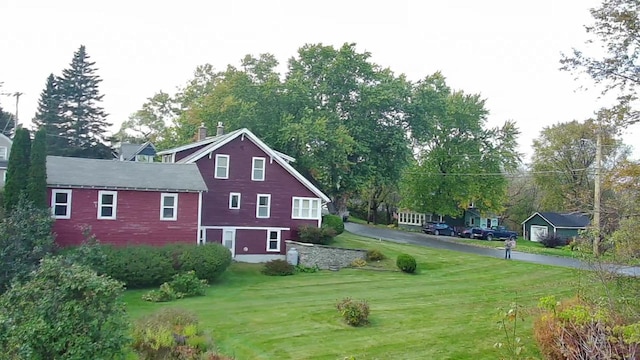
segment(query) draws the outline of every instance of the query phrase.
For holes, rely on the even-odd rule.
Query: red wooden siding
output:
[[[209,143],[202,145],[178,152],[175,155],[175,162],[177,162],[182,159],[196,152],[209,145]]]
[[[267,229],[235,229],[235,255],[284,255],[286,252],[284,240],[297,240],[297,232],[294,230],[282,230],[280,240],[280,252],[267,251]],[[222,243],[222,229],[206,229],[206,239],[207,243]],[[317,222],[308,220],[296,220],[298,227],[305,222],[309,225],[317,226]],[[243,250],[246,246],[247,250]]]
[[[100,189],[72,189],[71,219],[56,219],[52,230],[57,234],[56,241],[60,246],[78,245],[83,241],[82,227],[89,224],[100,243],[120,245],[137,244],[160,245],[179,242],[195,244],[197,239],[198,219],[198,193],[178,193],[177,221],[160,221],[160,210],[161,192],[151,191],[138,191],[118,190],[117,201],[116,220],[97,220],[98,193]],[[51,196],[51,188],[48,192],[50,202]]]
[[[310,224],[317,225],[317,221],[291,219],[292,213],[292,197],[303,197],[318,198],[315,194],[301,183],[274,160],[274,161],[248,138],[237,137],[217,150],[211,157],[205,156],[196,162],[209,191],[203,194],[202,226],[216,226],[277,227],[296,229],[303,224]],[[215,154],[224,154],[229,155],[229,179],[214,179]],[[257,194],[271,194],[270,218],[256,218],[256,212]],[[266,157],[265,181],[251,181],[252,157]],[[229,209],[229,196],[230,192],[241,193],[240,209],[236,210]],[[282,240],[291,239],[293,235],[283,231]]]

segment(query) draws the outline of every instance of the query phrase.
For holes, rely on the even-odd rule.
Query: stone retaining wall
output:
[[[350,265],[355,259],[362,259],[366,260],[367,250],[339,248],[314,244],[302,243],[290,240],[285,240],[287,254],[291,248],[295,248],[298,253],[298,264],[308,267],[313,267],[317,265],[320,269],[328,269],[332,267],[342,268]]]

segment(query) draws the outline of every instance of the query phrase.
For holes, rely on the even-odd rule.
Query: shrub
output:
[[[314,273],[320,271],[320,270],[317,264],[312,267],[309,267],[302,265],[299,264],[295,266],[295,271],[299,273]]]
[[[105,274],[105,269],[104,265],[107,258],[103,246],[101,246],[95,235],[91,233],[91,226],[87,226],[82,229],[84,238],[82,244],[78,247],[69,249],[68,251],[64,251],[64,255],[68,262],[86,266],[91,268],[99,274]]]
[[[416,270],[417,266],[415,258],[413,256],[406,254],[400,254],[397,258],[396,263],[397,267],[402,271],[406,273],[414,273]]]
[[[554,248],[563,246],[567,245],[567,240],[564,238],[560,236],[553,234],[548,234],[540,239],[540,242],[544,247],[549,248]]]
[[[0,222],[0,263],[2,267],[0,274],[0,294],[8,287],[13,280],[25,280],[32,271],[36,270],[42,258],[51,253],[54,247],[54,238],[50,231],[53,221],[49,210],[37,208],[22,196],[13,211]]]
[[[203,279],[202,280],[197,277],[194,271],[189,271],[187,272],[174,275],[173,280],[169,284],[172,289],[177,293],[181,295],[180,297],[186,297],[201,296],[205,294],[207,286],[207,280]]]
[[[166,308],[141,319],[134,324],[132,349],[143,359],[151,360],[170,359],[197,359],[213,347],[213,341],[199,329],[197,317],[192,313],[184,310],[172,308]]]
[[[336,235],[335,230],[331,228],[325,227],[318,228],[313,226],[304,225],[298,229],[299,241],[306,243],[319,244],[323,245],[327,245],[331,243]]]
[[[206,280],[210,282],[214,281],[228,268],[231,263],[232,259],[230,251],[221,244],[212,243],[198,246],[194,245],[185,247],[182,253],[178,256],[181,271],[194,271],[197,278]]]
[[[386,258],[384,254],[378,249],[371,249],[367,251],[367,260],[372,261],[380,261],[385,259]]]
[[[29,281],[15,285],[0,297],[0,308],[4,310],[0,316],[0,350],[10,359],[111,359],[123,354],[124,349],[129,342],[129,328],[124,303],[120,300],[123,290],[122,283],[103,276],[99,276],[92,270],[84,266],[68,263],[60,257],[44,259]]]
[[[370,311],[369,305],[365,300],[357,301],[353,300],[350,298],[345,298],[336,304],[337,309],[347,323],[352,326],[359,326],[367,324]]]
[[[540,348],[542,354],[548,359],[627,359],[636,358],[640,349],[637,335],[634,330],[635,325],[620,325],[618,317],[598,307],[577,299],[572,300],[564,304],[556,302],[551,297],[542,299],[540,305],[544,310],[542,314],[534,323],[534,336]]]
[[[355,259],[351,264],[352,267],[363,267],[367,265],[367,264],[366,260],[362,259]]]
[[[142,295],[142,300],[153,302],[167,302],[172,301],[181,297],[175,291],[168,283],[163,283],[158,290],[152,290]]]
[[[325,227],[330,228],[334,230],[336,235],[341,235],[344,231],[344,222],[343,220],[340,216],[336,215],[328,214],[323,216],[322,222],[322,226]]]
[[[271,276],[282,276],[293,275],[295,272],[295,266],[289,264],[286,260],[276,259],[265,263],[263,268],[261,271],[263,274]]]
[[[165,253],[161,247],[157,247],[144,245],[137,245],[124,247],[104,246],[103,249],[106,259],[104,265],[104,270],[105,274],[125,283],[128,288],[141,288],[160,285],[171,280],[176,271],[173,267],[171,261],[166,257]]]

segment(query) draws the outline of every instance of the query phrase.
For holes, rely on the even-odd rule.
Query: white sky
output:
[[[586,37],[583,26],[592,22],[588,9],[599,4],[601,0],[549,0],[527,1],[501,0],[413,0],[375,1],[329,0],[312,2],[303,0],[169,1],[4,0],[0,1],[0,81],[4,81],[3,92],[23,92],[19,105],[20,122],[30,122],[35,113],[38,99],[49,73],[60,74],[69,64],[79,45],[85,45],[103,80],[100,90],[105,95],[103,104],[116,131],[122,121],[142,106],[145,99],[161,89],[172,94],[191,77],[196,66],[209,62],[221,71],[229,64],[237,65],[245,54],[273,53],[283,66],[303,44],[320,42],[338,47],[346,42],[356,42],[359,50],[371,52],[373,61],[415,81],[440,69],[453,88],[483,95],[490,111],[489,125],[498,125],[508,119],[515,119],[521,131],[520,151],[530,155],[531,142],[543,127],[555,123],[588,118],[603,104],[596,89],[578,90],[580,85],[592,85],[588,79],[577,83],[571,74],[558,70],[560,53],[582,45]],[[14,98],[0,96],[0,102],[7,111],[15,112]]]

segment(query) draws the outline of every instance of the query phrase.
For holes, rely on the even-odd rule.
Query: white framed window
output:
[[[281,234],[280,230],[267,230],[267,248],[266,248],[268,252],[280,252],[280,234]]]
[[[271,195],[269,194],[258,194],[257,196],[256,213],[256,217],[259,218],[269,218],[270,216],[270,201]]]
[[[314,198],[293,197],[292,216],[293,219],[318,219],[320,215],[319,209],[320,203],[320,199]]]
[[[240,209],[241,194],[239,193],[231,192],[229,198],[229,209]]]
[[[136,155],[135,160],[136,158],[136,162],[145,162],[149,163],[154,162],[154,157],[150,155]]]
[[[8,159],[7,154],[7,147],[1,146],[0,147],[0,160],[6,160]]]
[[[216,153],[215,160],[215,171],[214,178],[223,179],[228,179],[229,175],[229,155],[217,154]]]
[[[72,190],[68,189],[53,189],[52,192],[51,201],[51,205],[52,217],[58,219],[71,219],[71,208]]]
[[[173,221],[177,220],[178,202],[178,193],[162,193],[161,195],[160,216],[160,220]]]
[[[253,157],[252,160],[252,173],[251,177],[252,181],[264,181],[265,177],[266,158],[262,157]]]
[[[117,204],[117,191],[99,191],[98,196],[98,208],[97,219],[116,220]]]

